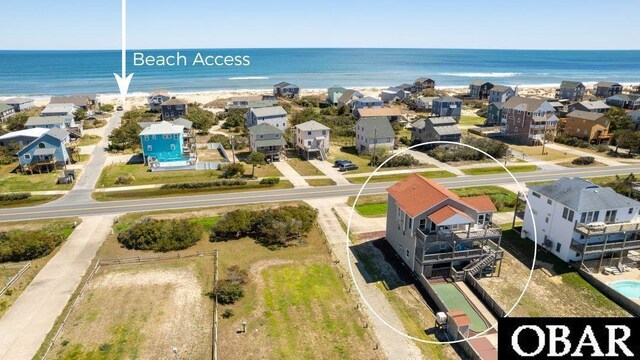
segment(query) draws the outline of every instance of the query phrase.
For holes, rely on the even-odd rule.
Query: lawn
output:
[[[26,199],[11,201],[0,201],[0,207],[5,208],[26,207],[39,205],[59,199],[63,195],[33,195]]]
[[[220,170],[208,170],[196,171],[192,170],[178,171],[173,171],[151,172],[148,167],[143,164],[130,164],[122,163],[107,166],[103,169],[97,186],[101,188],[134,185],[165,184],[187,182],[218,180],[221,174]],[[121,176],[128,176],[130,174],[135,178],[130,184],[116,184],[116,179]]]
[[[72,188],[73,184],[56,184],[58,175],[62,173],[61,171],[57,172],[40,174],[36,173],[32,175],[26,175],[19,173],[13,172],[19,164],[13,162],[12,164],[0,166],[0,193],[13,192],[47,191],[52,190],[68,190]]]
[[[45,229],[58,235],[65,239],[72,233],[73,229],[74,223],[78,224],[82,221],[77,218],[61,218],[63,219],[13,222],[8,222],[0,223],[0,233],[6,233],[16,231],[33,231]],[[30,283],[40,270],[56,253],[60,245],[49,254],[45,256],[31,261],[31,266],[9,290],[9,291],[0,297],[0,318],[7,310],[17,299],[22,292]],[[13,263],[6,263],[0,264],[0,288],[4,286],[20,269],[27,261]]]
[[[486,119],[478,116],[470,115],[462,115],[458,123],[458,125],[469,126],[479,126],[483,125]]]
[[[496,166],[494,167],[481,167],[475,168],[461,169],[462,172],[468,175],[480,175],[497,174],[501,174],[506,173],[502,167]],[[506,167],[510,172],[514,173],[521,172],[532,172],[538,169],[536,165],[511,165]]]
[[[404,174],[399,174],[385,175],[373,176],[369,182],[369,183],[380,182],[386,182],[399,181],[413,174],[411,173],[406,173]],[[456,175],[450,172],[443,170],[438,170],[436,171],[419,172],[419,174],[427,178],[431,178],[435,179],[444,178],[455,177]],[[348,177],[347,179],[350,183],[357,184],[364,184],[368,177],[369,176],[364,176],[360,177]]]
[[[102,139],[100,136],[91,134],[84,134],[77,142],[77,146],[84,146],[95,145],[99,143]]]
[[[538,250],[536,267],[529,287],[522,300],[515,309],[511,316],[537,317],[541,316],[560,317],[593,316],[595,310],[599,316],[629,316],[624,310],[604,296],[596,289],[584,280],[575,270],[556,257],[542,250]],[[500,277],[484,278],[480,281],[483,286],[496,301],[506,310],[510,309],[524,288],[531,267],[534,248],[533,242],[527,239],[523,239],[514,231],[504,226],[503,230],[502,247],[506,250],[503,262]]]
[[[286,161],[296,172],[302,176],[314,176],[325,175],[321,171],[308,161],[301,159],[297,157],[289,157]]]
[[[371,172],[376,169],[368,165],[370,161],[369,157],[365,157],[358,155],[355,146],[347,146],[343,147],[332,145],[328,157],[327,161],[333,164],[337,160],[346,160],[350,161],[358,166],[358,169],[356,170],[349,171],[349,173],[366,173]]]
[[[561,160],[570,161],[576,158],[577,156],[567,153],[562,152],[548,147],[545,148],[545,155],[542,155],[542,146],[533,146],[513,145],[509,145],[510,148],[523,153],[526,155],[525,160],[527,160],[531,157],[538,160],[548,161],[552,161]]]
[[[326,178],[328,179],[307,179],[306,182],[311,186],[317,187],[324,186],[332,186],[337,184],[332,179]]]

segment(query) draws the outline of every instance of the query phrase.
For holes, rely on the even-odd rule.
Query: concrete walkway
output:
[[[365,217],[361,215],[356,211],[353,211],[353,215],[351,219],[351,225],[350,232],[357,234],[362,233],[380,232],[386,230],[386,216],[378,217]],[[335,204],[333,207],[340,218],[346,224],[348,224],[352,208],[346,203],[347,199],[345,198],[340,202]]]
[[[285,161],[274,161],[273,164],[283,176],[284,178],[292,183],[294,188],[306,188],[311,187],[302,176],[298,173]]]
[[[352,263],[356,281],[368,302],[385,321],[392,325],[400,331],[404,331],[404,327],[388,300],[375,283],[368,284],[355,265],[356,261],[352,253],[347,257],[346,244],[346,235],[330,208],[334,205],[340,203],[344,203],[345,199],[341,198],[334,198],[311,200],[306,202],[318,210],[318,221],[333,251],[344,271],[349,273],[348,260]],[[366,305],[361,305],[370,320],[370,325],[387,359],[423,359],[421,352],[414,342],[395,332],[379,321]]]
[[[0,359],[26,360],[33,358],[53,326],[57,317],[61,314],[89,267],[98,249],[109,233],[113,222],[113,216],[96,216],[82,218],[82,222],[74,231],[56,254],[40,271],[16,301],[0,320]]]
[[[329,162],[316,159],[312,159],[308,161],[328,177],[334,181],[338,185],[350,185],[350,182],[344,177],[342,173],[337,170],[338,169],[333,167]]]
[[[531,156],[528,156],[517,150],[511,149],[511,152],[514,157],[519,159],[526,160],[527,164],[536,165],[540,170],[549,171],[554,171],[568,169],[555,163],[546,161],[538,160]],[[548,146],[549,144],[545,145]]]
[[[413,150],[409,150],[404,153],[411,155],[415,158],[421,162],[437,166],[439,168],[450,172],[456,175],[461,176],[465,176],[465,174],[457,168],[447,164],[439,161],[429,156],[425,153],[419,151]]]
[[[545,144],[549,148],[581,157],[585,156],[589,156],[593,157],[596,161],[600,162],[608,166],[620,166],[625,164],[614,159],[607,157],[579,150],[575,148],[570,147],[555,143]]]

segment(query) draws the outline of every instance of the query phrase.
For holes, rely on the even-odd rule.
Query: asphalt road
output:
[[[75,203],[64,202],[60,203],[56,202],[28,208],[0,209],[0,222],[78,216],[87,216],[113,214],[123,214],[133,212],[180,209],[203,207],[290,201],[356,195],[362,185],[345,185],[324,187],[229,193],[214,193],[205,195],[153,198],[134,200],[99,202],[92,200]],[[541,171],[515,174],[516,178],[521,182],[545,181],[557,179],[564,176],[575,177],[592,177],[636,173],[640,171],[640,165],[633,165],[610,167],[594,167],[581,169],[569,168],[557,171]],[[497,175],[469,176],[453,178],[435,179],[447,187],[458,187],[509,184],[513,180],[506,174],[495,174]],[[377,194],[384,193],[386,188],[394,183],[370,183],[362,194]]]

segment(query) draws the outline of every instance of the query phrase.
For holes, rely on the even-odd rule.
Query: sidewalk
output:
[[[608,166],[619,166],[628,165],[611,158],[583,151],[570,147],[555,143],[550,143],[545,145],[552,149],[582,157],[587,156],[593,157],[597,161],[602,163]]]
[[[275,161],[272,162],[277,169],[282,174],[284,178],[292,183],[294,188],[309,188],[310,186],[303,177],[299,174],[285,161]]]
[[[60,249],[40,271],[16,301],[0,320],[0,358],[17,360],[33,358],[53,326],[57,318],[61,314],[89,267],[98,249],[109,233],[113,222],[113,217],[109,216],[82,217],[82,222],[69,237]]]
[[[328,177],[334,181],[338,185],[350,185],[351,183],[346,179],[342,173],[341,173],[328,162],[316,159],[313,159],[308,161]]]
[[[409,150],[404,153],[411,155],[415,158],[421,162],[437,166],[439,168],[450,172],[456,175],[461,176],[465,176],[465,174],[457,168],[447,164],[439,161],[429,156],[425,153],[419,151],[413,150]]]

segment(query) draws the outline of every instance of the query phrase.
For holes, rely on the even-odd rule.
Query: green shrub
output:
[[[135,177],[131,174],[130,173],[126,175],[118,176],[114,181],[116,185],[126,185],[131,184],[134,180],[135,182]]]
[[[429,156],[433,157],[442,162],[467,161],[477,161],[485,159],[486,156],[474,149],[463,146],[449,145],[442,145],[444,146],[439,146],[427,152]],[[491,139],[472,136],[467,136],[463,138],[463,143],[479,149],[497,159],[504,157],[509,149],[508,145],[500,141]]]
[[[64,240],[63,236],[52,231],[48,230],[39,230],[37,231],[16,231],[0,233],[0,262],[11,262],[33,260],[48,255]]]
[[[279,184],[280,180],[280,178],[276,177],[267,177],[269,178],[264,178],[260,180],[260,184],[263,185],[272,185]]]
[[[222,316],[224,319],[228,319],[234,316],[234,313],[232,309],[225,309],[222,314]]]
[[[110,104],[102,104],[99,109],[102,111],[107,112],[112,112],[114,110],[114,106]]]
[[[31,193],[23,192],[25,193],[16,193],[0,194],[0,202],[6,202],[23,200],[27,199],[31,197]]]
[[[242,186],[247,184],[247,181],[242,179],[234,179],[228,180],[223,180],[210,181],[198,182],[184,183],[164,184],[159,188],[163,190],[176,189],[197,189],[208,188],[221,187]]]
[[[238,301],[244,297],[244,291],[241,284],[230,280],[223,280],[218,282],[218,288],[209,295],[211,298],[215,298],[217,293],[217,302],[222,305],[228,305],[233,304]]]
[[[594,157],[590,156],[582,156],[584,157],[579,157],[573,160],[572,163],[572,164],[579,165],[588,165],[593,164],[595,160]]]
[[[610,149],[608,145],[602,144],[600,144],[596,146],[595,149],[597,152],[601,153],[610,151]]]
[[[245,172],[245,168],[243,164],[239,163],[234,163],[236,164],[229,164],[222,166],[222,177],[226,178],[230,178],[243,177]]]
[[[555,137],[554,141],[557,143],[564,144],[570,146],[584,148],[590,148],[591,144],[588,142],[578,138],[562,134]]]
[[[187,220],[161,220],[145,218],[129,227],[127,230],[120,233],[117,238],[120,243],[128,249],[147,250],[162,252],[185,249],[197,243],[200,239],[203,233],[203,229],[199,224],[190,222]]]
[[[399,155],[394,157],[389,160],[384,166],[385,167],[405,167],[416,166],[420,164],[420,163],[416,158],[409,154],[401,154]],[[383,161],[385,160],[384,158]]]
[[[227,135],[221,134],[213,134],[209,139],[210,144],[211,143],[220,143],[223,147],[225,149],[231,149],[231,146],[230,139]]]

